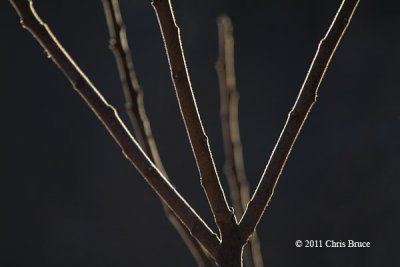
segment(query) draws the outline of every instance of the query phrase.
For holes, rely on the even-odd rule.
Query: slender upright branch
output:
[[[133,132],[140,145],[146,154],[164,175],[166,179],[169,179],[161,160],[156,144],[154,140],[149,121],[146,114],[143,99],[143,91],[139,83],[135,72],[132,58],[126,34],[126,29],[124,24],[119,6],[118,0],[103,0],[103,6],[107,23],[110,40],[110,48],[114,55],[117,64],[125,100],[125,108],[133,128]],[[209,258],[205,253],[203,249],[195,238],[191,236],[188,230],[170,209],[164,203],[164,210],[168,219],[177,231],[187,246],[192,255],[195,259],[199,267],[211,267]]]
[[[360,0],[343,0],[343,1],[328,31],[325,36],[320,42],[318,48],[294,106],[289,113],[286,123],[275,146],[256,190],[240,222],[240,227],[243,239],[247,240],[254,231],[273,194],[275,186],[294,143],[316,99],[319,86],[331,59],[344,33]]]
[[[216,223],[219,228],[221,236],[231,231],[231,228],[236,226],[236,221],[232,212],[229,208],[215,167],[209,145],[208,138],[205,133],[198,111],[195,99],[190,82],[182,48],[178,26],[176,25],[170,0],[153,0],[152,4],[156,13],[166,49],[170,67],[172,78],[181,112],[200,174],[201,178],[201,182],[204,189],[213,213]]]
[[[126,157],[146,180],[159,196],[173,211],[189,230],[192,234],[205,248],[215,258],[219,248],[220,241],[216,235],[199,216],[179,193],[174,188],[145,154],[137,142],[130,134],[126,127],[121,120],[115,109],[107,102],[60,44],[49,28],[39,17],[33,7],[32,0],[10,0],[10,1],[20,17],[22,26],[32,34],[71,83],[76,91],[79,93],[106,128],[120,147]]]
[[[216,68],[218,76],[220,93],[220,112],[225,154],[225,163],[224,170],[228,181],[233,207],[237,218],[241,218],[246,207],[250,199],[249,187],[245,172],[241,141],[240,137],[238,113],[239,97],[239,93],[237,92],[234,65],[234,48],[233,27],[230,19],[227,15],[220,15],[217,20],[219,45],[219,56],[216,64]],[[243,252],[245,267],[263,267],[263,260],[257,234],[254,234],[245,248]]]
[[[125,108],[130,120],[133,130],[136,139],[143,149],[149,156],[158,168],[165,174],[165,170],[161,161],[157,147],[154,140],[149,121],[146,114],[143,101],[143,91],[138,81],[134,67],[131,54],[126,35],[125,25],[122,18],[119,6],[118,0],[102,0],[110,38],[110,48],[114,55],[117,64],[125,100]]]
[[[241,142],[240,137],[238,121],[238,113],[239,95],[236,89],[236,84],[234,66],[234,51],[233,28],[229,17],[223,15],[217,18],[219,45],[219,55],[216,66],[219,81],[220,97],[220,113],[224,145],[225,157],[225,163],[224,170],[227,178],[235,214],[239,219],[243,215],[244,209],[250,199],[248,183],[245,173]]]

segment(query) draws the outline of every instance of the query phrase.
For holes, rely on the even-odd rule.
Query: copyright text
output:
[[[295,246],[301,248],[299,247],[312,248],[323,248],[321,247],[328,248],[369,248],[372,246],[371,242],[367,241],[362,241],[348,240],[344,241],[340,240],[336,241],[337,240],[296,240],[295,242]]]

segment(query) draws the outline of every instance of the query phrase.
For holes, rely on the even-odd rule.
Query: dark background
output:
[[[8,1],[0,1],[1,34],[0,45],[0,213],[0,266],[196,266],[187,249],[165,217],[156,195],[122,155],[120,150],[100,123],[28,32],[20,27],[18,18]],[[400,89],[400,8],[397,1],[365,1],[361,3],[320,88],[318,100],[307,121],[284,170],[272,201],[258,228],[266,266],[400,266],[400,210]],[[240,122],[247,173],[253,191],[300,87],[320,38],[324,35],[339,5],[340,0],[274,1],[242,0],[229,1],[193,0],[173,1],[196,97],[222,181],[223,151],[219,120],[219,105],[217,79],[214,69],[217,53],[217,32],[215,20],[218,14],[224,12],[230,15],[235,26],[237,83],[240,94]],[[137,72],[145,93],[145,103],[155,137],[168,172],[178,189],[215,230],[209,210],[199,184],[198,175],[176,102],[158,25],[149,1],[131,1],[120,1]],[[124,120],[123,100],[113,56],[108,49],[108,39],[101,1],[37,1],[36,9],[69,52],[108,100],[119,109]],[[361,249],[339,248],[295,248],[294,241],[298,239],[345,240],[370,241],[373,247]]]

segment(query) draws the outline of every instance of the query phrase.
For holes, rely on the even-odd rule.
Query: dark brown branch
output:
[[[287,158],[308,114],[316,100],[318,88],[336,48],[340,41],[360,0],[344,0],[341,5],[325,37],[320,41],[319,46],[293,108],[289,113],[288,118],[271,155],[255,193],[250,201],[247,209],[240,222],[240,228],[242,232],[242,238],[247,240],[254,231],[273,194],[277,182]]]
[[[63,73],[97,116],[121,148],[125,156],[146,180],[159,196],[174,212],[195,237],[213,257],[217,256],[220,241],[216,235],[206,224],[167,180],[141,149],[136,140],[132,137],[119,117],[115,109],[107,102],[60,44],[47,25],[42,22],[33,7],[32,1],[20,0],[10,0],[21,19],[22,26],[32,34]]]
[[[236,83],[234,65],[234,48],[233,27],[230,18],[224,14],[217,18],[219,46],[219,56],[216,64],[216,68],[218,76],[220,93],[220,113],[224,145],[225,157],[225,163],[224,170],[228,181],[233,207],[237,218],[241,218],[245,208],[250,199],[249,187],[245,172],[242,148],[240,137],[238,113],[239,95],[236,88]],[[245,266],[250,267],[263,267],[263,261],[258,239],[257,234],[254,234],[245,248],[243,252]]]
[[[172,78],[176,92],[181,112],[200,174],[201,178],[201,183],[204,189],[213,213],[214,218],[222,236],[226,233],[230,232],[232,227],[236,227],[236,222],[233,214],[229,208],[222,188],[219,179],[213,160],[209,145],[208,138],[205,133],[198,111],[194,95],[192,90],[181,44],[179,29],[175,22],[171,4],[169,0],[153,0],[152,4],[156,13],[166,49],[167,55],[169,62]]]
[[[168,176],[163,166],[156,144],[154,140],[149,121],[146,114],[143,101],[143,91],[139,84],[135,71],[130,50],[127,39],[125,27],[119,6],[118,0],[102,0],[110,38],[110,48],[114,55],[117,64],[125,100],[125,108],[130,120],[136,138],[144,151],[169,181]],[[189,250],[195,259],[199,267],[211,267],[209,259],[196,239],[192,237],[184,225],[168,207],[164,205],[164,209],[167,217],[179,234],[187,246]]]

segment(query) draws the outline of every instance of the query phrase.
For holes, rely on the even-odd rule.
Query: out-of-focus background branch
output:
[[[195,264],[185,246],[165,218],[157,198],[142,179],[123,157],[118,148],[89,110],[29,34],[21,29],[18,18],[7,1],[1,1],[0,16],[3,28],[0,46],[0,120],[0,194],[1,212],[0,229],[1,265],[8,266],[191,266]],[[400,5],[395,1],[363,1],[334,58],[320,89],[318,101],[301,134],[283,173],[270,206],[258,229],[264,257],[268,266],[325,266],[346,264],[356,266],[395,266],[399,264],[400,182],[400,75]],[[172,1],[180,28],[187,61],[200,111],[221,176],[224,158],[219,121],[218,83],[214,68],[218,50],[216,18],[222,12],[230,15],[235,27],[235,57],[238,89],[241,96],[239,115],[244,153],[250,186],[253,191],[276,139],[297,94],[319,40],[324,33],[340,1],[223,1]],[[149,1],[120,1],[137,73],[144,90],[146,109],[167,170],[179,190],[211,224],[211,218],[206,201],[200,189],[195,165],[180,117],[157,22]],[[113,58],[108,49],[108,37],[101,3],[92,1],[44,1],[36,1],[36,7],[66,48],[113,104],[123,103],[122,96],[114,90],[120,83]],[[296,239],[348,240],[370,241],[373,245],[371,249],[300,249],[293,246]],[[139,201],[142,207],[133,204]]]

